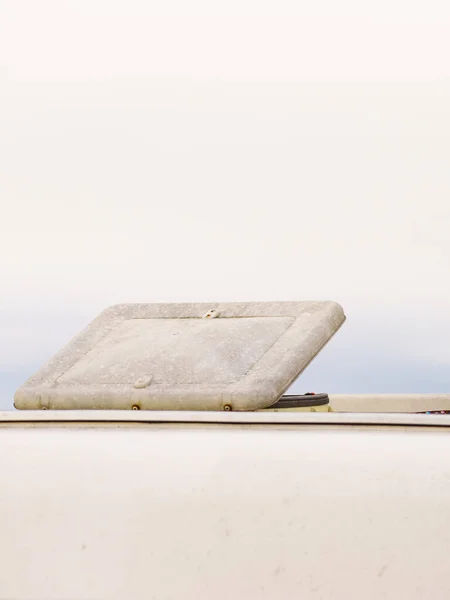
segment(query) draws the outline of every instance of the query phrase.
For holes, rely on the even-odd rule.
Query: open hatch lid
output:
[[[342,308],[333,302],[264,302],[260,303],[126,304],[109,307],[15,393],[15,406],[19,409],[123,409],[164,410],[255,410],[273,405],[346,320]]]

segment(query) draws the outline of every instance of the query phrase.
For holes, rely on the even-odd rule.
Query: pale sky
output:
[[[106,306],[119,302],[287,300],[338,300],[349,318],[341,331],[298,381],[297,391],[450,391],[450,60],[450,5],[445,1],[380,0],[376,2],[279,0],[179,0],[0,0],[0,407],[11,407],[13,390]]]

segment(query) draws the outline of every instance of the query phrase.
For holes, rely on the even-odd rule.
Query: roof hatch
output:
[[[15,393],[15,406],[19,409],[123,409],[162,410],[255,410],[273,405],[346,320],[342,308],[334,302],[263,302],[259,303],[125,304],[108,308]]]

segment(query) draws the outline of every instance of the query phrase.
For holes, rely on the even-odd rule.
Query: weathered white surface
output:
[[[118,410],[100,411],[52,410],[48,411],[36,410],[8,411],[0,412],[0,424],[49,424],[54,423],[67,424],[136,424],[143,423],[152,424],[171,423],[183,425],[188,423],[247,425],[264,425],[273,424],[278,426],[303,425],[327,425],[377,427],[383,426],[404,427],[450,427],[450,415],[430,415],[399,413],[381,413],[369,412],[365,413],[335,412],[307,412],[291,411],[275,412],[266,410],[245,412],[203,411],[128,411]]]
[[[450,469],[445,459],[450,453],[450,430],[443,428],[354,427],[231,424],[231,419],[270,419],[275,422],[301,415],[197,413],[197,418],[230,419],[230,424],[144,424],[24,425],[8,423],[0,427],[0,565],[0,596],[17,600],[149,600],[220,600],[365,599],[448,599],[450,595]],[[145,413],[121,413],[124,419],[145,417]],[[194,418],[194,414],[171,413],[170,417]],[[39,419],[52,417],[50,411],[38,413]],[[33,416],[30,412],[15,415],[23,419]],[[353,415],[322,415],[347,418]],[[303,414],[304,419],[320,415]],[[393,419],[403,415],[382,415]]]
[[[328,341],[345,320],[342,308],[334,302],[190,304],[136,304],[114,306],[108,309],[24,385],[15,394],[15,407],[23,409],[47,408],[68,409],[129,409],[133,407],[156,410],[222,410],[228,405],[234,410],[251,410],[273,404],[283,393]]]
[[[334,410],[342,412],[360,413],[406,413],[439,410],[450,410],[450,394],[336,394],[330,394],[330,404]]]

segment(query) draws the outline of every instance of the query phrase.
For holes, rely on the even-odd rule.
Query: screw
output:
[[[137,405],[133,405],[132,408],[132,410],[140,410],[140,407]]]
[[[231,411],[232,409],[231,405],[227,404],[228,405],[224,405],[224,411]]]

